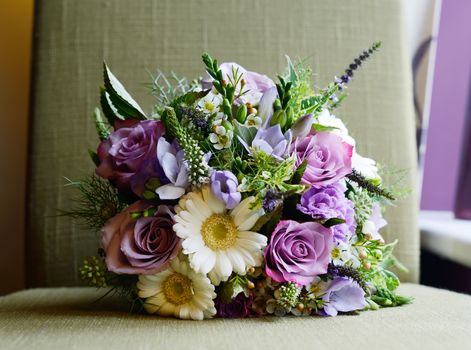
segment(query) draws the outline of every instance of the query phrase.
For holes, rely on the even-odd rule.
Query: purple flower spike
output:
[[[232,172],[226,170],[224,171],[214,171],[211,175],[211,188],[213,193],[221,200],[226,204],[226,209],[233,209],[240,203],[241,199],[241,193],[237,191],[238,181],[236,177]]]
[[[348,312],[362,309],[367,305],[364,296],[364,291],[358,284],[358,283],[348,278],[335,278],[325,292],[322,298],[326,304],[325,305],[323,311],[327,316],[336,316],[340,312]]]

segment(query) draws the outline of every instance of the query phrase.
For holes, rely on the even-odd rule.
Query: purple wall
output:
[[[453,210],[454,206],[463,138],[463,130],[465,123],[466,110],[468,106],[468,92],[470,79],[471,51],[471,0],[442,0],[442,7],[440,20],[432,97],[425,155],[421,208],[427,210]]]

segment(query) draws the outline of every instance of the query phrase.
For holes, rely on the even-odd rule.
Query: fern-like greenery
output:
[[[120,199],[117,189],[112,186],[108,181],[93,175],[79,181],[73,181],[68,178],[66,186],[74,187],[78,192],[77,196],[73,199],[74,203],[72,210],[68,211],[61,211],[62,215],[82,220],[86,227],[98,232],[108,220],[123,210],[127,204]]]

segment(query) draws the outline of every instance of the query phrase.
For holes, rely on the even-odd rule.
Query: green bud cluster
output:
[[[368,219],[371,215],[372,201],[371,197],[368,192],[360,189],[349,191],[347,197],[354,203],[355,209],[355,220],[357,224],[362,226]]]
[[[79,274],[81,279],[87,282],[89,286],[100,287],[107,287],[108,273],[105,265],[103,261],[94,256],[90,258],[85,260],[82,266],[79,270]]]
[[[298,298],[300,294],[300,291],[294,283],[289,282],[282,285],[279,290],[280,294],[278,299],[277,297],[277,303],[282,306],[285,307],[295,307],[298,303]]]
[[[189,178],[191,183],[196,186],[207,183],[208,179],[209,167],[204,158],[204,153],[200,147],[198,141],[193,138],[188,131],[181,126],[175,113],[174,109],[170,107],[166,107],[162,115],[162,120],[164,123],[167,131],[177,139],[179,145],[182,149],[184,153],[184,157],[187,162],[189,173]]]

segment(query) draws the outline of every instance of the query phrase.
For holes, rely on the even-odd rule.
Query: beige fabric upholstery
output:
[[[102,82],[101,62],[104,58],[142,106],[149,110],[152,102],[142,84],[150,79],[145,69],[171,71],[193,78],[202,73],[201,53],[207,50],[221,61],[234,60],[248,68],[273,76],[285,66],[284,54],[304,58],[317,71],[316,84],[321,87],[342,72],[351,59],[374,41],[382,40],[385,48],[364,67],[351,85],[351,95],[338,112],[345,120],[358,140],[360,152],[389,165],[394,169],[407,169],[404,186],[415,189],[415,151],[410,72],[404,37],[403,0],[356,0],[339,2],[335,0],[244,0],[234,1],[202,0],[113,0],[50,0],[38,1],[35,36],[33,120],[32,125],[30,167],[28,253],[29,286],[78,285],[77,269],[84,257],[95,254],[98,243],[97,234],[81,229],[77,222],[56,216],[57,210],[70,208],[72,191],[64,187],[64,177],[76,179],[92,171],[92,164],[88,159],[87,148],[94,149],[97,143],[91,114],[98,101],[98,87]],[[386,232],[386,239],[400,238],[396,254],[411,271],[405,279],[416,282],[418,275],[418,233],[416,225],[416,197],[414,193],[387,212],[390,226]],[[284,321],[277,321],[274,327],[281,327]],[[249,329],[250,321],[240,326]]]
[[[471,297],[446,291],[410,284],[401,287],[401,292],[417,297],[414,304],[403,307],[364,312],[357,316],[342,316],[331,318],[314,317],[300,318],[293,317],[233,320],[219,319],[199,322],[164,319],[149,315],[138,315],[116,310],[117,300],[105,300],[99,303],[93,303],[103,292],[85,288],[39,289],[20,292],[0,299],[0,337],[2,350],[15,349],[110,349],[114,350],[125,349],[193,350],[228,349],[248,350],[255,349],[338,349],[347,348],[351,350],[360,349],[444,349],[469,349],[469,340],[471,320]]]

